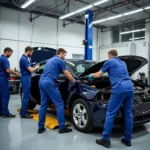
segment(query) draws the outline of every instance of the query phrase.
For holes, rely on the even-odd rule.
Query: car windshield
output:
[[[84,72],[86,72],[84,71],[91,67],[95,64],[97,63],[95,62],[90,61],[92,62],[88,61],[90,62],[87,61],[82,61],[78,60],[80,61],[68,61],[67,63],[72,70],[75,74],[77,76],[78,76]]]

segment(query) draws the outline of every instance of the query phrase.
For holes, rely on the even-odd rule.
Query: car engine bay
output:
[[[111,95],[112,91],[109,79],[107,78],[103,78],[101,79],[97,79],[91,82],[92,81],[86,81],[86,84],[93,88],[95,88],[99,89],[100,92],[97,95],[97,101],[100,101],[106,104],[109,102],[109,99]],[[134,105],[138,105],[144,102],[147,103],[145,102],[150,102],[150,87],[147,87],[143,85],[139,85],[141,84],[134,81],[133,83],[134,91],[134,98],[133,103]]]

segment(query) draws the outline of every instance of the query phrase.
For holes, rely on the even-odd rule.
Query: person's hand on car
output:
[[[89,75],[89,80],[92,81],[94,80],[94,78],[92,74]]]
[[[41,65],[38,65],[34,68],[38,69],[40,66]]]

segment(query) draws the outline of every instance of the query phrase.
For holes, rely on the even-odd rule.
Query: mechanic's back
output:
[[[113,58],[106,61],[102,69],[100,69],[104,72],[106,72],[107,71],[109,76],[112,87],[112,91],[115,92],[117,91],[117,93],[119,92],[132,91],[133,89],[132,83],[130,78],[129,75],[127,68],[126,63],[118,58],[119,57],[113,57]]]

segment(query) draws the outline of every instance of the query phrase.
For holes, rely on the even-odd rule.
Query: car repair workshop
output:
[[[0,0],[0,150],[70,150],[102,150],[106,149],[119,150],[150,150],[150,46],[150,0]]]

